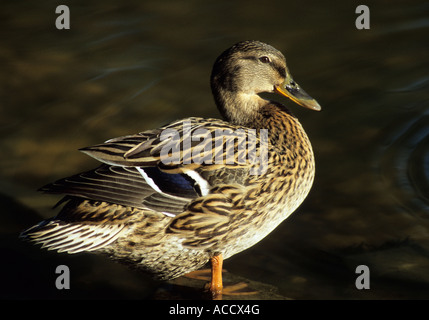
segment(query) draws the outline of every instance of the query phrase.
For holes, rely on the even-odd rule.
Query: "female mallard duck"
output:
[[[320,110],[319,104],[300,88],[293,80],[286,65],[285,57],[273,47],[259,41],[245,41],[236,44],[221,54],[215,62],[211,77],[211,87],[217,106],[226,120],[194,118],[180,120],[158,129],[109,140],[102,144],[81,149],[81,151],[104,163],[96,169],[60,180],[41,188],[44,192],[64,195],[64,205],[56,217],[44,221],[21,233],[23,238],[42,244],[46,248],[60,252],[74,253],[88,251],[106,254],[112,258],[141,268],[164,280],[175,278],[200,268],[211,260],[212,266],[211,292],[216,296],[222,292],[222,261],[254,245],[266,236],[293,212],[303,201],[312,186],[315,170],[314,158],[310,141],[298,120],[280,103],[263,99],[258,94],[264,92],[274,92],[288,97],[298,104],[313,110]]]

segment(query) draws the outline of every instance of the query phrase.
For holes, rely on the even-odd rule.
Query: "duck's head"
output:
[[[312,110],[321,110],[320,105],[312,98],[295,82],[290,74],[286,64],[286,59],[282,53],[269,45],[258,41],[244,41],[236,44],[222,53],[217,59],[213,67],[211,78],[211,86],[217,105],[224,117],[235,122],[241,122],[237,118],[242,118],[253,113],[267,101],[261,98],[258,94],[264,92],[277,93],[287,97],[296,103]]]

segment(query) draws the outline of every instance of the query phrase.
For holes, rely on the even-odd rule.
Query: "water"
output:
[[[21,230],[54,213],[51,208],[58,198],[39,194],[37,188],[56,179],[95,167],[97,162],[78,152],[78,148],[99,143],[110,138],[154,128],[173,120],[188,116],[218,117],[209,88],[210,69],[218,54],[235,42],[246,39],[257,39],[273,45],[285,54],[294,79],[321,104],[323,111],[319,113],[302,109],[281,98],[299,118],[311,139],[316,156],[316,180],[310,195],[297,212],[258,245],[226,261],[225,266],[231,273],[277,287],[279,294],[296,299],[386,299],[429,298],[429,116],[429,71],[427,38],[429,23],[429,5],[423,1],[380,1],[369,2],[371,30],[356,30],[355,25],[357,2],[319,1],[266,3],[240,2],[217,2],[131,1],[121,5],[113,2],[77,1],[70,5],[71,30],[55,30],[55,1],[2,3],[0,25],[0,59],[2,67],[0,78],[0,142],[1,246],[3,263],[2,296],[12,298],[119,298],[151,298],[162,285],[103,258],[88,255],[70,256],[46,252],[18,240],[17,235]],[[61,292],[54,287],[55,267],[60,264],[68,264],[72,273],[72,290]],[[370,290],[357,290],[355,285],[357,265],[367,265],[371,271]]]

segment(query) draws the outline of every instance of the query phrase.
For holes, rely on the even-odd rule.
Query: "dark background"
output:
[[[44,218],[56,214],[51,208],[59,198],[40,194],[35,190],[51,181],[95,167],[98,163],[76,150],[118,136],[140,132],[186,116],[219,117],[210,92],[209,77],[214,59],[225,49],[239,40],[256,39],[269,43],[284,53],[294,79],[321,104],[323,111],[319,113],[303,109],[278,96],[299,118],[311,139],[316,157],[316,180],[310,195],[298,210],[265,239],[252,248],[226,261],[224,266],[232,274],[275,287],[279,295],[295,299],[429,299],[429,182],[428,51],[429,5],[427,1],[285,1],[160,1],[127,1],[120,4],[113,1],[74,1],[70,3],[71,30],[57,30],[55,8],[62,3],[54,1],[2,1],[0,15],[0,238],[0,297],[4,299],[111,298],[153,299],[166,286],[104,258],[88,254],[72,256],[47,252],[18,239],[19,232]],[[67,265],[71,273],[71,290],[55,289],[55,267],[62,264]],[[370,30],[357,30],[355,7],[364,3],[370,8]],[[357,265],[367,265],[370,270],[370,290],[356,290]]]

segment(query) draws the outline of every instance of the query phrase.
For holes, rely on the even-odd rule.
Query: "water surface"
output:
[[[355,23],[357,2],[319,1],[281,1],[268,3],[212,1],[127,1],[126,5],[113,2],[76,1],[71,6],[71,30],[55,29],[55,1],[2,3],[0,30],[2,41],[0,45],[0,137],[1,246],[3,258],[2,298],[152,298],[162,285],[138,273],[99,257],[89,255],[69,256],[46,252],[16,239],[21,230],[54,213],[51,208],[59,198],[38,194],[37,188],[56,179],[95,167],[97,163],[76,150],[114,137],[139,132],[185,116],[219,117],[211,97],[209,77],[214,59],[226,48],[239,40],[256,39],[269,43],[285,53],[293,78],[322,105],[323,111],[319,113],[301,109],[285,99],[277,98],[290,107],[299,118],[311,139],[316,156],[316,180],[310,195],[296,213],[256,246],[226,261],[225,266],[231,273],[276,287],[281,295],[296,299],[386,299],[429,298],[429,90],[428,3],[423,1],[379,1],[370,2],[370,30],[356,30]],[[54,286],[55,266],[65,264],[72,268],[72,291],[58,291]],[[367,265],[372,273],[370,290],[356,290],[357,265]]]

